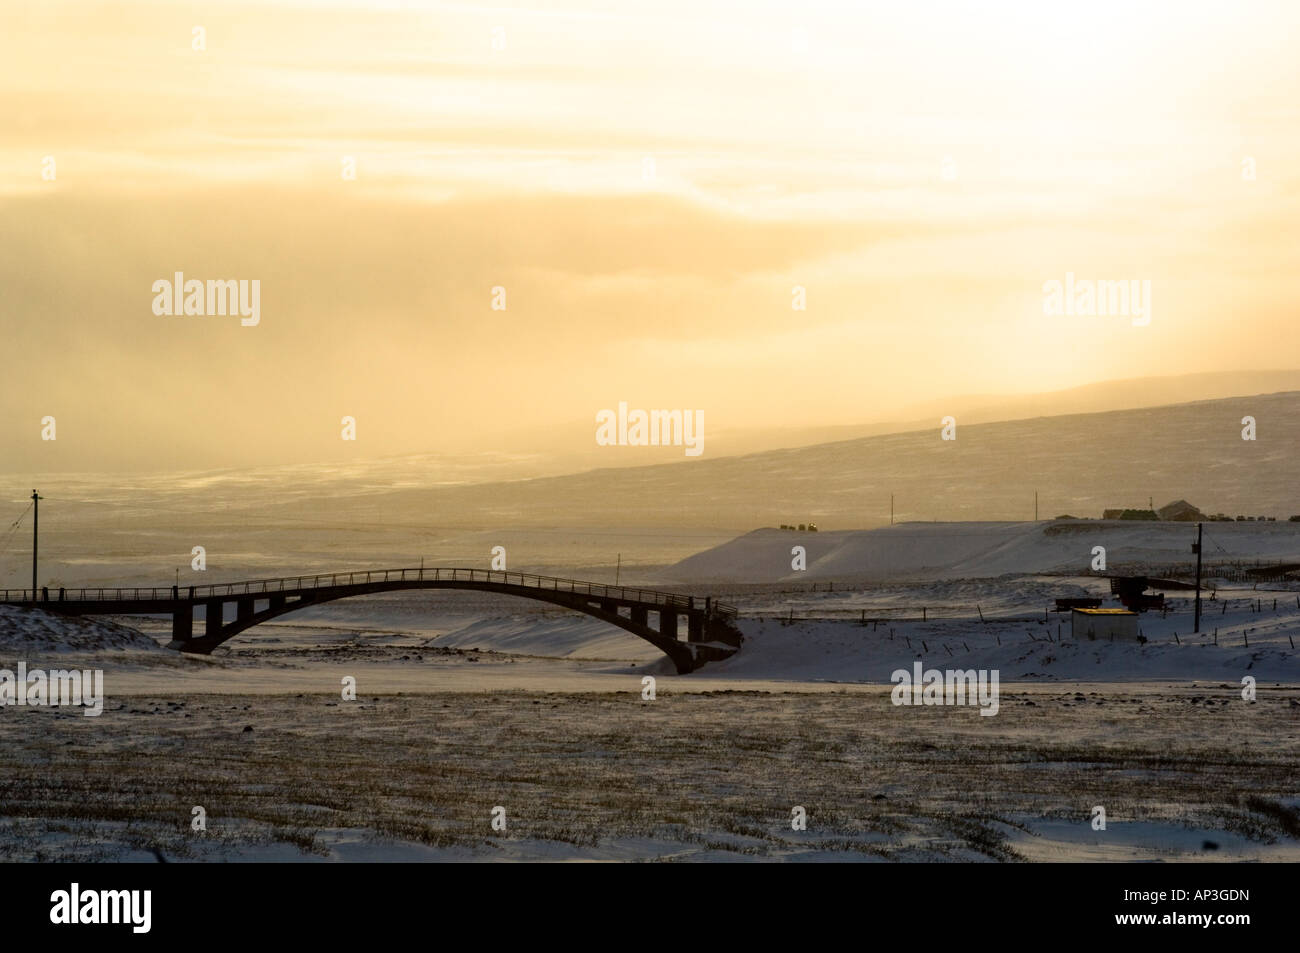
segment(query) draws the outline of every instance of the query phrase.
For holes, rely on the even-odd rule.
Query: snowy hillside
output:
[[[833,579],[986,578],[1010,574],[1056,572],[1089,573],[1096,545],[1106,548],[1107,569],[1136,568],[1191,562],[1196,530],[1194,524],[1133,521],[1061,520],[1036,522],[905,523],[880,529],[813,533],[770,529],[759,530],[685,559],[664,571],[664,577],[695,582],[769,583]],[[1205,558],[1207,563],[1300,561],[1300,522],[1218,522],[1205,524]],[[806,570],[792,570],[792,547],[806,548]]]
[[[1208,512],[1286,517],[1300,513],[1300,394],[1292,392],[1132,410],[975,424],[957,418],[956,440],[940,440],[940,417],[927,429],[736,457],[704,457],[656,466],[596,470],[568,476],[471,486],[400,490],[366,499],[377,520],[399,512],[442,525],[672,526],[695,529],[736,528],[812,521],[827,529],[888,524],[891,493],[899,520],[1000,520],[1032,518],[1036,491],[1042,516],[1100,517],[1104,509],[1146,506],[1184,498]],[[1242,419],[1255,419],[1257,440],[1242,440]],[[608,467],[620,467],[626,458],[610,454]],[[300,504],[285,507],[285,514],[301,515]]]

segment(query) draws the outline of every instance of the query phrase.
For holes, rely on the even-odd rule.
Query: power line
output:
[[[1213,543],[1218,550],[1226,555],[1233,555],[1230,551],[1225,549],[1212,537],[1210,537],[1210,542]]]
[[[7,553],[10,540],[14,537],[22,521],[35,504],[30,502],[20,515],[10,526],[9,532],[0,540],[0,553]]]

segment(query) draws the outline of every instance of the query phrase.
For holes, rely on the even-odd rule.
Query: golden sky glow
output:
[[[0,5],[0,315],[6,357],[0,408],[0,469],[214,466],[396,454],[444,447],[503,451],[521,431],[590,442],[595,412],[618,405],[703,409],[710,429],[819,426],[887,419],[951,394],[1037,392],[1113,378],[1300,365],[1295,266],[1300,189],[1300,84],[1294,46],[1300,14],[1296,3],[1079,2],[905,3],[546,3],[499,6],[405,2],[16,2]],[[151,282],[179,271],[196,278],[260,279],[263,317],[254,329],[227,318],[153,315]],[[1065,277],[1152,281],[1152,322],[1139,328],[1121,317],[1045,316],[1042,285]],[[38,423],[47,413],[59,419],[59,448],[41,447]],[[339,447],[339,418],[358,418],[357,447]],[[507,288],[507,311],[490,310],[492,287]],[[807,311],[791,310],[792,286],[807,288]],[[356,159],[356,181],[340,176],[344,156]],[[206,49],[192,49],[193,28],[204,28]]]

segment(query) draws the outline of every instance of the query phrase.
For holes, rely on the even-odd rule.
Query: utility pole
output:
[[[32,602],[34,607],[37,601],[38,530],[39,502],[40,498],[35,488],[32,492],[32,497],[34,508],[33,535],[32,576]]]
[[[1039,517],[1038,498],[1038,493],[1039,492],[1035,491],[1034,498],[1034,519],[1036,523]]]
[[[1193,548],[1197,556],[1194,625],[1194,632],[1199,633],[1201,614],[1201,589],[1203,524],[1198,522],[1198,534],[1197,541]]]
[[[894,525],[894,494],[891,493],[890,504],[890,526]]]
[[[618,586],[621,572],[621,553],[619,553],[617,557],[616,572],[616,586]]]

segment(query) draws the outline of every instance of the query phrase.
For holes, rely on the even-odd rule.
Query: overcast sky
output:
[[[0,471],[207,467],[381,456],[438,449],[503,451],[522,430],[577,441],[598,410],[618,406],[702,409],[707,428],[815,426],[889,419],[907,406],[959,393],[1026,393],[1143,375],[1300,366],[1295,259],[1300,218],[1300,109],[1296,3],[1107,2],[861,3],[566,2],[503,7],[411,2],[72,2],[8,0],[0,15]],[[237,317],[155,315],[153,281],[181,271],[187,278],[260,280],[260,324],[244,328]],[[1072,272],[1080,279],[1151,280],[1150,324],[1115,316],[1045,315],[1043,284]],[[358,442],[339,440],[343,415],[358,419]],[[56,417],[58,441],[40,440],[43,416]],[[806,288],[806,310],[792,309],[793,287]],[[496,286],[506,288],[506,311],[491,309]]]

